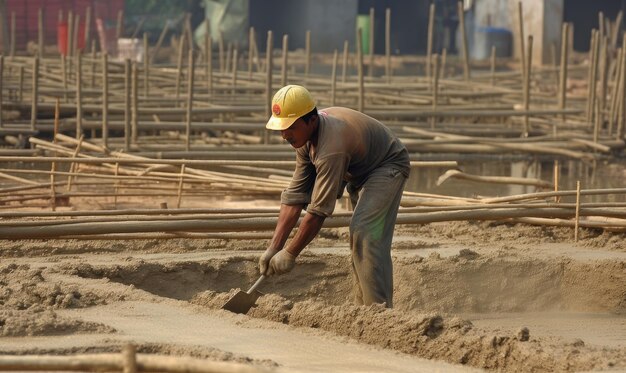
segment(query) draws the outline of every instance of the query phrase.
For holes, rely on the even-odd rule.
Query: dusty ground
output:
[[[583,371],[626,370],[626,236],[584,229],[581,240],[574,244],[572,229],[466,222],[398,227],[393,245],[396,309],[388,310],[377,306],[357,307],[350,302],[352,285],[346,229],[325,229],[300,258],[295,271],[261,285],[265,294],[248,316],[235,315],[219,309],[237,288],[248,288],[257,278],[256,260],[268,240],[195,240],[189,239],[118,241],[63,240],[41,241],[0,241],[0,353],[41,353],[62,354],[82,352],[117,351],[130,340],[138,345],[138,351],[201,357],[252,364],[283,371],[413,372],[490,370],[509,371]]]

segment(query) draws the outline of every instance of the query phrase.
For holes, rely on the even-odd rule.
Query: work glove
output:
[[[274,255],[275,255],[280,251],[268,248],[261,256],[259,259],[259,267],[260,273],[261,275],[266,274],[267,270],[268,270],[270,261]]]
[[[294,268],[296,256],[295,256],[290,253],[285,249],[283,249],[271,258],[268,269],[266,275],[271,276],[275,274],[280,275],[286,273],[290,271]]]

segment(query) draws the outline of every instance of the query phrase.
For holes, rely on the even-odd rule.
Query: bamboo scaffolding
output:
[[[59,223],[54,225],[24,226],[0,226],[0,239],[46,239],[82,235],[95,235],[123,233],[178,232],[218,232],[265,231],[274,229],[277,221],[277,217],[250,217],[229,219],[206,219],[198,218],[186,220],[143,220],[105,221],[77,223]],[[515,218],[562,218],[570,219],[576,216],[576,210],[561,208],[528,209],[511,207],[507,209],[481,209],[465,211],[453,211],[422,213],[413,213],[399,214],[396,224],[403,225],[423,224],[446,221],[489,220],[501,220]],[[626,218],[626,211],[587,209],[580,208],[577,216],[595,216],[616,217],[622,219]],[[332,217],[325,220],[324,228],[348,227],[350,223],[350,217]]]
[[[413,159],[433,153],[460,159],[466,154],[497,154],[503,157],[540,156],[589,162],[614,159],[624,151],[625,47],[615,57],[618,29],[602,30],[594,38],[590,62],[584,63],[562,43],[560,65],[531,67],[531,38],[525,44],[522,4],[518,3],[522,71],[509,69],[509,61],[492,57],[490,62],[469,61],[465,33],[462,37],[462,55],[456,58],[432,57],[434,4],[430,7],[427,57],[390,55],[390,11],[385,13],[385,55],[375,55],[372,31],[365,78],[361,37],[357,37],[356,49],[350,53],[347,40],[344,45],[341,78],[337,77],[338,54],[313,53],[310,30],[305,33],[306,50],[289,50],[288,35],[283,36],[282,50],[274,48],[271,30],[264,56],[257,51],[254,29],[250,28],[247,56],[218,35],[218,52],[214,59],[212,40],[208,34],[201,60],[194,59],[187,20],[177,46],[176,61],[163,63],[155,58],[169,29],[166,24],[154,49],[143,43],[150,57],[142,65],[95,54],[82,56],[76,51],[79,14],[69,14],[69,58],[40,54],[35,58],[16,55],[14,49],[2,65],[0,76],[3,109],[31,113],[30,118],[0,122],[4,136],[30,136],[42,132],[61,131],[54,143],[32,138],[37,156],[19,156],[21,149],[0,151],[0,162],[49,163],[50,167],[30,172],[32,181],[23,170],[0,166],[1,177],[10,184],[0,189],[0,201],[8,203],[3,209],[30,206],[42,199],[54,204],[57,199],[92,196],[120,199],[125,196],[174,196],[180,205],[183,199],[225,192],[240,195],[278,195],[295,164],[293,152],[277,135],[263,130],[275,86],[289,83],[306,85],[321,106],[338,105],[359,109],[385,123],[402,138]],[[454,205],[509,203],[571,195],[558,191],[531,197],[512,196],[475,199],[430,198],[405,192],[402,205],[432,204],[454,209]],[[526,185],[554,189],[550,182],[501,176],[470,175],[451,169],[441,179],[463,178],[475,182]],[[587,93],[567,91],[568,81],[586,81]],[[402,71],[415,71],[415,67],[425,66],[426,76],[404,75]],[[544,218],[511,214],[495,218],[512,220]],[[238,59],[247,57],[247,74],[240,70]],[[569,39],[572,30],[564,23],[561,37]],[[412,167],[454,167],[417,162]],[[185,43],[189,46],[189,63],[183,67]],[[67,136],[85,134],[82,145]],[[138,73],[143,75],[143,94],[139,95]],[[566,214],[554,206],[541,211]],[[272,63],[282,52],[282,64]],[[24,76],[32,78],[32,85],[24,84]],[[123,32],[121,13],[117,32]],[[215,58],[220,70],[212,71]],[[152,182],[166,183],[160,186],[147,185]],[[462,3],[458,10],[463,24]],[[74,189],[62,193],[61,186]],[[623,193],[605,189],[602,193]],[[384,64],[384,72],[374,69]],[[146,190],[134,194],[132,188]],[[582,203],[580,211],[590,211]],[[59,182],[60,177],[69,178],[67,182]],[[190,232],[179,231],[170,237]],[[84,71],[91,64],[91,73]]]

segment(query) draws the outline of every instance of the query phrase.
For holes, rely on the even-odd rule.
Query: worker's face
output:
[[[281,135],[283,139],[290,143],[291,146],[297,149],[305,145],[311,138],[313,134],[316,127],[315,125],[316,115],[310,118],[308,123],[303,120],[302,118],[298,118],[290,127],[284,130],[281,130]]]

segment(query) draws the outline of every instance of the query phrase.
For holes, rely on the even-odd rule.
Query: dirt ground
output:
[[[578,243],[574,243],[572,229],[496,223],[453,222],[414,226],[397,226],[393,247],[395,290],[393,310],[377,306],[357,307],[351,303],[352,285],[347,229],[324,229],[298,259],[298,265],[291,273],[265,282],[260,290],[265,293],[248,315],[235,315],[219,308],[239,288],[247,289],[258,277],[256,261],[269,240],[207,240],[193,239],[0,241],[0,354],[60,354],[119,351],[128,341],[137,344],[139,352],[181,355],[244,363],[287,372],[435,372],[459,372],[487,370],[540,372],[563,371],[626,371],[626,235],[583,229]]]

